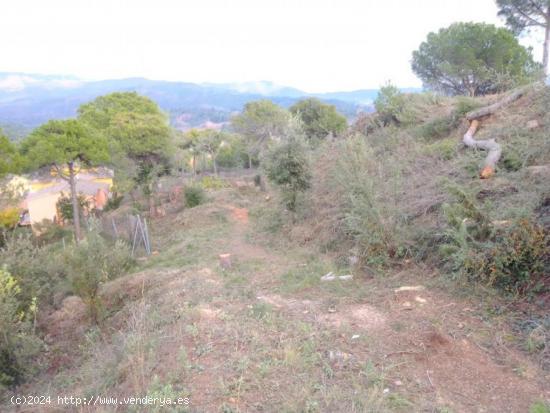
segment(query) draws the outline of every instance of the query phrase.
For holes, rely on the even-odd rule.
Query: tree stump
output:
[[[220,254],[219,256],[219,260],[221,268],[225,270],[228,269],[230,269],[232,265],[231,258],[231,254],[227,253],[223,254]]]

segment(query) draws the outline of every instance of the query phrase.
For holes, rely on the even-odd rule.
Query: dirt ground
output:
[[[112,406],[85,407],[75,411],[303,412],[528,412],[533,403],[550,399],[550,376],[521,347],[507,324],[488,316],[484,303],[445,290],[436,273],[407,262],[396,272],[373,278],[353,268],[335,269],[328,257],[263,232],[252,211],[256,206],[269,207],[271,201],[251,190],[224,189],[207,204],[188,210],[171,212],[151,224],[158,254],[148,258],[139,271],[103,285],[102,293],[108,313],[101,326],[85,333],[80,330],[83,314],[76,299],[71,298],[47,321],[52,367],[22,390],[70,394],[141,395],[149,394],[190,397],[190,405],[176,408]],[[321,277],[331,270],[337,275],[353,274],[353,279],[321,281]],[[219,254],[231,254],[231,268],[222,268],[219,264]]]

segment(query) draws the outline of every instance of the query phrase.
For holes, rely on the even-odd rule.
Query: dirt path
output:
[[[161,253],[148,261],[143,271],[107,283],[101,294],[112,312],[98,336],[88,340],[82,357],[31,384],[27,390],[59,388],[65,393],[154,394],[190,397],[192,412],[383,412],[387,411],[464,412],[527,412],[534,402],[550,398],[549,376],[517,348],[508,329],[493,325],[476,304],[429,286],[431,278],[414,265],[396,274],[378,279],[355,274],[353,280],[320,282],[320,277],[331,269],[330,260],[306,248],[283,242],[272,242],[258,229],[259,223],[250,215],[245,198],[242,202],[218,202],[166,217],[156,223],[155,230]],[[231,253],[232,268],[220,268],[218,254]],[[70,312],[64,312],[62,328],[71,330]],[[126,411],[100,408],[96,411]],[[67,385],[67,376],[76,377]]]

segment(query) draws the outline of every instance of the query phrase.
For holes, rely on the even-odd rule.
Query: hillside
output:
[[[23,394],[78,395],[97,402],[96,397],[117,397],[116,406],[100,404],[80,408],[92,411],[281,412],[526,412],[550,399],[550,296],[549,292],[550,166],[550,89],[538,87],[492,116],[483,118],[476,139],[495,138],[503,147],[503,156],[493,178],[478,179],[485,153],[460,144],[467,127],[465,113],[503,98],[497,95],[474,99],[439,97],[427,94],[405,96],[406,104],[395,116],[398,124],[381,126],[372,115],[355,124],[349,135],[311,149],[312,187],[300,198],[300,209],[295,215],[281,208],[275,186],[265,194],[255,187],[251,172],[235,171],[220,179],[202,178],[208,201],[189,209],[182,198],[168,196],[169,190],[191,184],[188,177],[168,177],[163,181],[165,216],[150,219],[154,255],[139,258],[134,271],[101,285],[105,314],[100,326],[91,326],[83,301],[73,295],[57,296],[54,305],[39,321],[47,346],[40,373],[17,390]],[[190,403],[178,406],[126,406],[122,396],[187,398]],[[136,206],[129,203],[105,216],[110,230],[112,219],[123,219]],[[231,255],[231,266],[220,261],[219,254]],[[539,259],[542,267],[531,266]]]
[[[361,111],[368,112],[372,110],[372,102],[378,90],[366,90],[351,92],[316,94],[310,94],[296,89],[278,86],[268,82],[260,82],[244,84],[198,84],[179,82],[157,81],[140,78],[86,82],[73,77],[44,76],[15,73],[0,73],[0,124],[7,134],[14,138],[51,119],[61,119],[75,116],[78,106],[101,95],[116,91],[135,91],[152,99],[170,116],[172,124],[179,129],[185,130],[194,127],[200,127],[208,124],[220,127],[227,122],[233,113],[241,111],[245,103],[264,98],[269,98],[281,106],[288,107],[303,97],[314,96],[334,105],[351,120]]]

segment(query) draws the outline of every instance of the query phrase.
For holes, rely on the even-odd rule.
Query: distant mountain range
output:
[[[312,94],[290,87],[280,86],[268,81],[225,84],[216,84],[206,83],[200,84],[132,78],[115,80],[84,81],[72,76],[52,76],[18,73],[0,73],[0,127],[13,139],[21,138],[34,128],[50,119],[61,119],[75,117],[78,106],[101,95],[117,91],[135,91],[152,99],[165,111],[169,114],[172,125],[178,129],[185,130],[194,127],[211,127],[220,128],[228,122],[232,114],[239,112],[247,102],[267,98],[286,108],[305,97],[316,97],[333,105],[349,119],[353,119],[359,112],[372,112],[372,103],[378,94],[378,89],[367,89],[348,92],[339,92]],[[404,90],[415,92],[420,90],[410,88]]]

